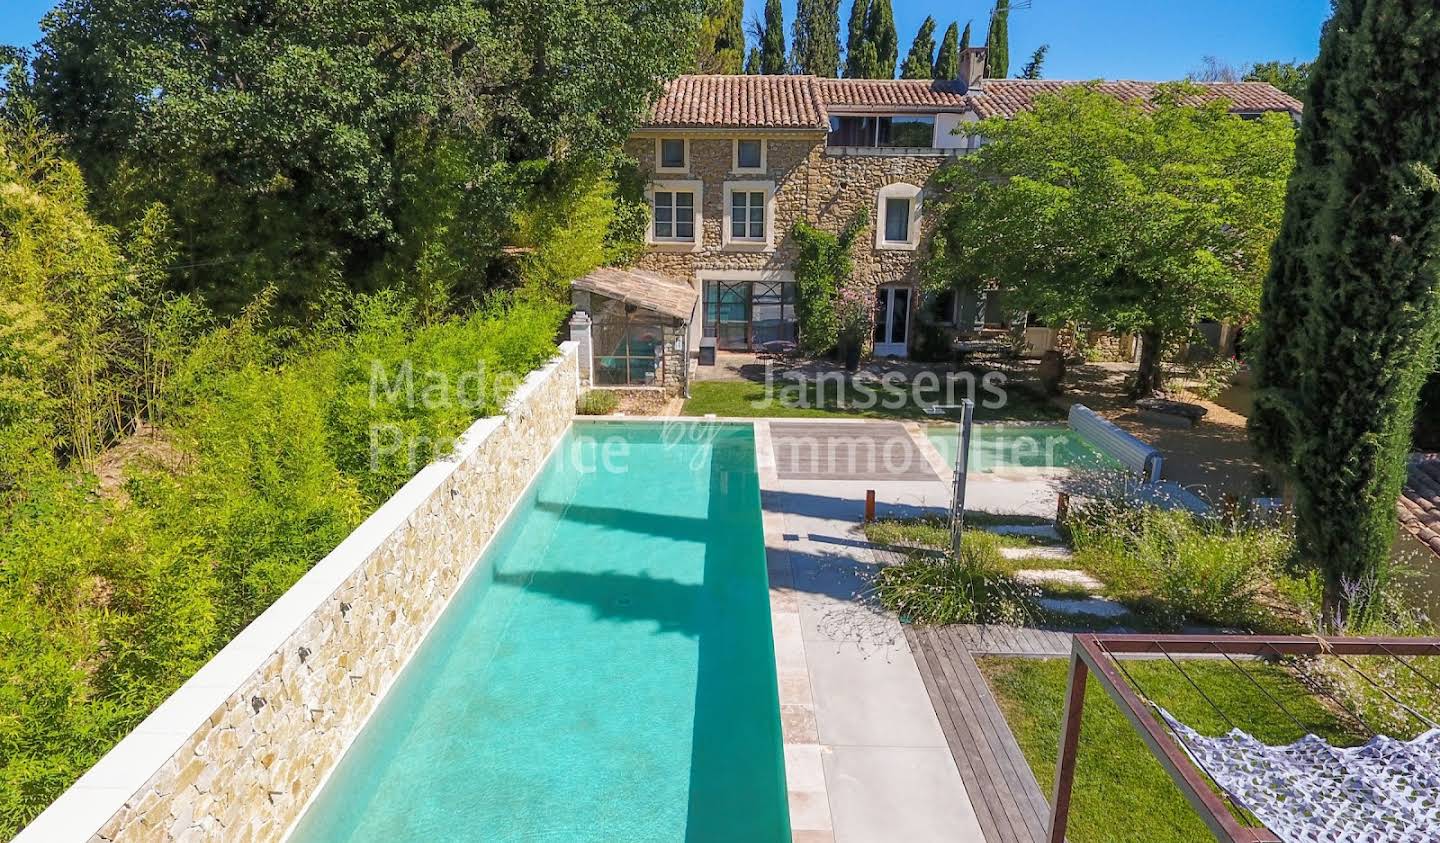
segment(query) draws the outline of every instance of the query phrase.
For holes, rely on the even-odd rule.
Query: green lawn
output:
[[[695,416],[713,414],[723,417],[836,417],[929,420],[940,418],[925,413],[923,403],[941,401],[940,391],[919,393],[920,402],[906,389],[875,390],[874,402],[869,402],[852,388],[846,389],[847,402],[842,406],[837,400],[837,389],[831,383],[819,395],[812,384],[803,393],[795,386],[777,386],[769,390],[764,382],[742,381],[699,381],[691,384],[691,397],[684,405],[683,414]],[[1011,385],[1006,390],[1004,407],[986,408],[984,392],[977,397],[976,421],[1041,421],[1064,418],[1063,411],[1029,390]]]
[[[1214,840],[1136,732],[1094,680],[1088,684],[1068,839],[1076,843],[1161,843]],[[1065,659],[983,658],[978,660],[1045,795],[1051,794],[1069,660]],[[1186,672],[1238,726],[1270,744],[1288,743],[1302,736],[1295,723],[1228,662],[1183,662]],[[1168,661],[1126,662],[1126,667],[1148,694],[1183,722],[1205,734],[1222,734],[1229,727]],[[1363,740],[1281,667],[1257,662],[1244,662],[1245,669],[1314,732],[1337,744],[1353,744]]]

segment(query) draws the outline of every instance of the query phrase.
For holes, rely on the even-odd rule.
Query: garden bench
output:
[[[1146,482],[1157,482],[1162,478],[1163,458],[1159,450],[1128,433],[1082,404],[1075,404],[1070,407],[1068,421],[1069,427],[1102,453],[1111,457],[1142,478]]]

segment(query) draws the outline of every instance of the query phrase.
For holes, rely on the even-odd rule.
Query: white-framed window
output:
[[[881,250],[914,250],[918,248],[920,235],[921,188],[906,183],[897,183],[881,188],[877,193],[875,248]]]
[[[766,161],[767,145],[765,139],[745,138],[737,138],[733,140],[732,161],[732,171],[739,173],[760,173],[766,171]]]
[[[657,172],[687,172],[689,164],[688,140],[681,138],[666,138],[662,137],[656,139],[655,168]]]
[[[655,245],[673,245],[698,248],[701,242],[702,222],[702,183],[697,180],[659,181],[652,183],[649,192],[651,215],[648,242]]]
[[[735,248],[755,248],[768,250],[774,246],[774,183],[766,181],[736,181],[725,183],[725,216],[723,232],[723,246]]]

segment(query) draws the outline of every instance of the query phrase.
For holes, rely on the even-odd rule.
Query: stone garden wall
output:
[[[531,375],[507,405],[506,415],[477,421],[464,436],[455,456],[425,468],[132,732],[16,839],[23,841],[271,840],[281,838],[295,822],[429,630],[571,422],[577,395],[577,354],[573,343],[566,343],[558,360]]]

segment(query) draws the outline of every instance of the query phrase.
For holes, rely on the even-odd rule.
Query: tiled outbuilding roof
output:
[[[1436,553],[1440,555],[1440,454],[1417,454],[1411,458],[1408,478],[1400,498],[1399,509],[1402,525],[1418,539]]]
[[[699,293],[685,281],[645,270],[609,267],[601,267],[574,281],[572,287],[595,293],[668,316],[687,321],[691,318]]]
[[[1124,100],[1151,101],[1160,83],[1137,81],[1106,81],[1086,83],[1050,80],[988,80],[983,84],[984,93],[970,98],[981,117],[999,116],[1010,117],[1031,107],[1037,97],[1047,94],[1057,94],[1066,88],[1082,84],[1093,84],[1096,90]],[[1195,83],[1204,89],[1201,94],[1184,98],[1182,104],[1196,105],[1217,99],[1230,100],[1232,111],[1243,112],[1286,111],[1298,113],[1303,109],[1300,101],[1263,82],[1241,82],[1237,83]]]
[[[651,128],[711,128],[826,129],[830,110],[973,111],[980,117],[1010,117],[1033,106],[1035,98],[1078,85],[1093,84],[1099,91],[1124,99],[1151,100],[1159,83],[1130,81],[1075,82],[1071,81],[996,79],[970,90],[960,81],[833,79],[801,76],[690,75],[670,80],[645,126]],[[1203,83],[1204,92],[1190,99],[1192,103],[1223,98],[1231,102],[1236,112],[1284,111],[1300,113],[1301,103],[1265,82]]]

